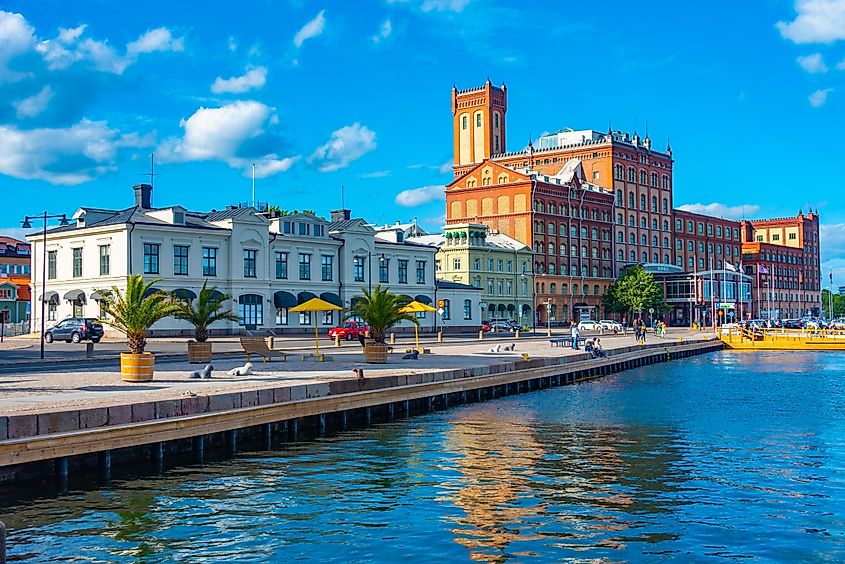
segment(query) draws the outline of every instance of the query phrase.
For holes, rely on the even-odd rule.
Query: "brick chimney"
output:
[[[151,202],[151,193],[153,188],[151,184],[143,184],[134,185],[133,189],[135,194],[135,206],[147,210],[152,209]]]
[[[332,210],[330,213],[331,215],[331,222],[337,222],[341,221],[350,220],[351,216],[351,210],[347,209],[340,209],[336,210]]]

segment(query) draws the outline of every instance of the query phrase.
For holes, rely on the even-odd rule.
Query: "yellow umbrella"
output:
[[[291,312],[309,312],[332,311],[338,311],[343,309],[342,307],[335,305],[316,297],[290,309]],[[320,356],[319,347],[319,333],[317,317],[318,316],[314,315],[315,337],[316,355]]]
[[[399,311],[403,313],[434,312],[436,308],[415,300],[402,307]],[[418,322],[414,324],[415,332],[416,349],[420,350],[419,343]]]

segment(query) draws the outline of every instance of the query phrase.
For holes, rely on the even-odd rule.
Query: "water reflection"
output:
[[[2,518],[10,528],[10,555],[19,562],[48,562],[76,559],[98,562],[262,562],[266,561],[367,562],[423,561],[480,562],[638,561],[656,558],[685,561],[711,557],[767,560],[845,560],[845,391],[845,355],[809,354],[794,357],[720,354],[637,370],[593,382],[472,405],[267,453],[246,454],[234,460],[167,472],[163,477],[116,482],[109,489],[69,494],[5,508]]]

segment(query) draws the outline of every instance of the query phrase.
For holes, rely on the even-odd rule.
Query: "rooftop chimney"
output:
[[[337,222],[341,221],[350,220],[351,216],[351,210],[347,209],[340,209],[336,210],[332,210],[330,213],[331,215],[331,222]]]
[[[147,210],[152,209],[151,202],[151,193],[153,188],[150,184],[143,184],[134,185],[133,189],[135,194],[135,206]]]

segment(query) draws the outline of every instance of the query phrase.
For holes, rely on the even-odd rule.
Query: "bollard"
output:
[[[340,347],[341,345],[341,343],[339,334],[334,335],[335,347]]]
[[[266,339],[266,340],[268,348],[272,350],[274,347],[274,338],[275,337],[271,336]]]
[[[550,327],[548,327],[547,330],[547,336],[550,337],[552,336],[552,332]]]
[[[516,329],[518,330],[515,330],[515,338],[518,339],[520,338],[520,330]]]
[[[391,345],[395,344],[395,333],[391,333],[390,336],[390,343]]]
[[[443,332],[441,331],[439,331],[437,337],[437,342],[442,343],[443,341]]]
[[[86,344],[86,350],[85,357],[88,358],[93,358],[94,354],[94,344],[93,342],[89,342],[87,343]]]
[[[483,340],[483,333],[484,333],[482,329],[480,332],[479,330],[479,340]]]

